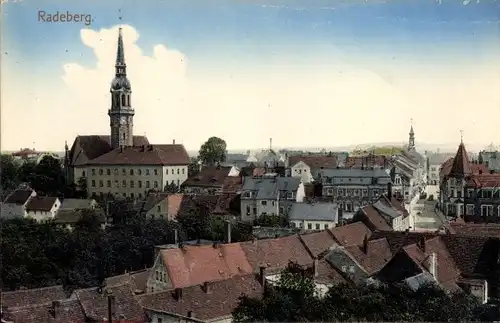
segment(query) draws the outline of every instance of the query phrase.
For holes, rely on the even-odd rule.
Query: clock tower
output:
[[[133,117],[135,113],[134,109],[131,106],[131,86],[126,74],[126,66],[125,62],[123,41],[121,28],[119,28],[116,62],[115,65],[115,76],[112,82],[110,91],[111,95],[111,108],[107,111],[110,118],[111,136],[111,146],[114,150],[119,147],[129,146],[133,146]]]

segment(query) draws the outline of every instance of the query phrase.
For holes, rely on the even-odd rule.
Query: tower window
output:
[[[122,95],[121,98],[121,104],[122,106],[126,106],[126,102],[125,95]]]

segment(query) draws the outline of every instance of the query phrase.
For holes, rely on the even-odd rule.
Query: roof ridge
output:
[[[47,289],[60,287],[63,288],[63,285],[59,284],[60,285],[47,286],[38,288],[24,289],[20,289],[12,291],[1,291],[0,294],[11,293],[20,292],[24,292],[38,290],[47,290]]]

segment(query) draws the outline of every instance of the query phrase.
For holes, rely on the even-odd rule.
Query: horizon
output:
[[[137,8],[130,3],[116,0],[99,3],[78,0],[65,4],[56,4],[50,0],[2,2],[3,25],[2,82],[2,151],[15,150],[19,147],[33,147],[40,151],[59,151],[66,140],[70,146],[77,135],[109,135],[110,82],[113,77],[119,19],[121,14],[128,76],[132,85],[132,105],[135,109],[134,135],[146,135],[152,144],[171,143],[174,139],[189,151],[196,151],[211,135],[225,139],[229,150],[254,150],[266,147],[271,137],[276,147],[338,147],[369,145],[373,142],[407,143],[410,126],[414,126],[416,142],[434,145],[443,142],[460,142],[460,132],[464,130],[464,142],[472,147],[486,146],[500,136],[500,81],[499,2],[471,2],[422,0],[417,3],[390,1],[295,0],[239,1],[218,0],[168,1],[152,0]],[[39,9],[49,13],[56,11],[89,14],[93,20],[91,24],[38,22],[37,15]]]

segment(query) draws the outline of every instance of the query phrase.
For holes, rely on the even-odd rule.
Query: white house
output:
[[[321,230],[333,228],[339,223],[339,209],[337,204],[331,203],[295,203],[292,207],[288,215],[290,226],[307,230]]]
[[[309,183],[313,181],[313,177],[311,173],[311,168],[303,161],[299,161],[299,162],[292,166],[291,169],[291,176],[293,177],[297,177],[301,179],[302,183]]]
[[[31,198],[26,206],[26,217],[29,217],[39,221],[54,219],[59,209],[61,204],[60,200],[56,197],[36,196]]]
[[[37,195],[35,191],[31,189],[17,189],[8,196],[2,204],[0,214],[2,218],[22,218],[27,216],[26,209],[27,204],[31,199]]]

